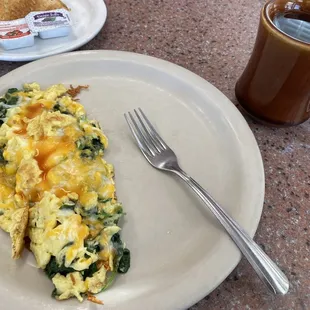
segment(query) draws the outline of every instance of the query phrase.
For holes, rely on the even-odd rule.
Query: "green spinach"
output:
[[[116,252],[116,254],[114,262],[114,269],[118,271],[116,272],[122,273],[126,273],[130,267],[130,251],[126,248],[124,248],[124,245],[122,241],[119,233],[117,233],[112,236],[111,240],[114,248]]]
[[[77,271],[76,270],[70,267],[65,267],[64,265],[60,266],[57,264],[56,259],[54,256],[52,256],[49,262],[44,270],[47,276],[51,279],[58,273],[59,273],[64,276],[65,276],[69,273]]]
[[[20,90],[16,89],[18,88],[11,88],[7,90],[6,94],[2,97],[0,99],[0,103],[3,103],[9,105],[15,105],[18,101],[19,97],[17,95],[13,95]]]
[[[7,94],[11,94],[15,93],[19,91],[17,88],[11,88],[7,90]]]
[[[97,219],[98,212],[98,208],[96,207],[94,207],[88,210],[83,209],[85,208],[79,208],[79,211],[82,217],[96,217]]]
[[[75,202],[74,202],[70,200],[69,201],[63,204],[60,208],[60,210],[72,210],[74,211],[76,205]]]
[[[107,198],[109,199],[103,198],[98,198],[98,202],[101,203],[106,203],[112,200],[112,198]]]
[[[101,248],[99,243],[97,242],[99,241],[93,240],[87,240],[85,241],[85,245],[86,247],[88,252],[95,253],[100,252]]]
[[[2,164],[3,165],[7,163],[7,162],[4,157],[3,154],[5,145],[1,148],[0,149],[0,166]]]
[[[95,262],[91,264],[88,269],[87,269],[82,272],[83,277],[84,281],[87,277],[92,277],[94,273],[98,271],[97,264],[96,262]]]
[[[130,262],[131,256],[130,258],[130,253],[129,249],[125,248],[124,248],[122,257],[121,258],[119,262],[118,269],[116,270],[120,273],[125,273],[129,270],[130,266]]]
[[[106,283],[102,289],[101,292],[105,291],[106,290],[111,286],[114,281],[115,278],[117,274],[118,273],[114,271],[110,273],[109,273],[106,279],[107,279]]]
[[[122,204],[114,204],[114,205],[109,206],[113,208],[109,211],[114,213],[109,213],[104,210],[105,209],[100,209],[97,216],[99,220],[100,219],[103,220],[105,226],[110,226],[118,223],[119,219],[124,215],[122,206],[120,205]]]
[[[105,226],[110,226],[117,225],[120,219],[123,215],[123,213],[118,213],[120,214],[109,215],[103,219],[103,222]]]
[[[104,146],[100,139],[96,137],[97,138],[87,137],[83,136],[83,137],[76,141],[77,148],[82,151],[80,157],[85,158],[93,159],[100,154],[100,152],[104,151]]]
[[[11,88],[10,90],[9,88],[4,97],[5,101],[2,102],[6,104],[9,105],[13,105],[17,104],[19,98],[16,94],[15,96],[14,94],[19,91],[18,90],[17,88]]]
[[[66,107],[63,106],[58,103],[54,105],[53,109],[54,111],[58,111],[63,114],[72,115],[66,108]]]
[[[9,100],[8,98],[6,104],[9,105],[16,105],[19,99],[17,96],[10,96]]]
[[[55,297],[59,296],[56,288],[53,289],[55,290],[53,290],[51,295],[53,298],[57,298]]]
[[[70,241],[72,242],[68,242],[68,243],[64,245],[62,249],[63,249],[74,244],[74,242]]]
[[[0,107],[0,118],[5,118],[6,116],[7,110],[2,104]]]

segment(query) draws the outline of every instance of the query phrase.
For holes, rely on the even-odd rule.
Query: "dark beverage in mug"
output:
[[[254,118],[268,124],[275,125],[286,126],[297,125],[309,119],[310,115],[310,0],[306,1],[270,1],[266,3],[262,10],[257,37],[253,52],[245,70],[236,85],[236,96],[244,110]]]
[[[305,43],[310,43],[310,14],[306,13],[291,11],[283,13],[277,13],[272,20],[274,25],[281,31],[287,35],[295,39]]]

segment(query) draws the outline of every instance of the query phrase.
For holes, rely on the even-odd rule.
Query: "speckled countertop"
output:
[[[234,0],[228,1],[204,0],[111,0],[107,2],[109,9],[108,20],[100,34],[81,49],[110,49],[130,51],[151,55],[176,63],[196,73],[213,84],[237,104],[234,94],[235,83],[245,66],[253,48],[259,17],[259,12],[263,1],[253,0]],[[309,165],[310,153],[310,121],[297,127],[285,129],[266,128],[247,119],[255,135],[261,151],[265,167],[266,181],[266,193],[263,214],[255,239],[279,265],[289,277],[292,285],[289,294],[283,297],[270,295],[244,259],[224,282],[208,296],[192,307],[191,310],[214,309],[298,309],[305,310],[310,309],[310,173]],[[0,62],[0,76],[21,65],[21,63],[10,63]]]

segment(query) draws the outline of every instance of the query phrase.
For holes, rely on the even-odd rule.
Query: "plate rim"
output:
[[[92,20],[92,24],[96,25],[93,32],[90,35],[84,36],[74,41],[69,42],[59,49],[52,52],[47,52],[43,54],[39,54],[35,53],[30,56],[26,54],[14,55],[7,54],[5,50],[2,49],[3,52],[0,51],[0,61],[15,62],[31,61],[53,56],[72,51],[77,49],[94,39],[98,34],[101,30],[106,22],[108,14],[107,6],[104,0],[90,0],[90,4],[95,7],[96,5],[96,19]]]
[[[209,82],[195,73],[181,66],[165,60],[142,54],[124,51],[106,50],[94,50],[90,51],[79,51],[61,54],[41,59],[31,63],[26,64],[0,77],[0,82],[5,78],[8,82],[1,85],[4,88],[10,86],[15,77],[20,78],[20,75],[23,71],[40,67],[41,69],[54,63],[76,61],[76,58],[85,58],[85,60],[123,60],[158,68],[164,72],[174,76],[178,73],[182,73],[184,77],[191,78],[189,84],[193,83],[193,80],[199,84],[207,86],[218,96],[224,101],[217,103],[230,109],[229,113],[234,113],[237,118],[239,126],[246,130],[248,139],[253,141],[251,146],[255,148],[256,158],[256,172],[259,176],[259,182],[256,187],[261,187],[256,191],[259,192],[257,200],[260,207],[254,220],[255,224],[247,231],[252,238],[254,236],[259,224],[262,215],[265,191],[265,177],[262,156],[255,137],[247,122],[241,113],[227,96]],[[239,252],[231,257],[229,266],[223,266],[224,272],[213,282],[211,290],[202,290],[188,297],[187,301],[180,303],[180,299],[175,301],[175,308],[180,309],[184,309],[193,305],[208,295],[222,283],[237,266],[241,259],[242,255]],[[156,305],[164,306],[160,302]],[[177,72],[171,73],[172,69]],[[151,306],[150,309],[157,309]]]

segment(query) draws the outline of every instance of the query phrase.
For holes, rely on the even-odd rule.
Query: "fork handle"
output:
[[[289,289],[289,282],[287,278],[281,270],[253,240],[242,228],[235,220],[231,218],[211,196],[208,192],[204,189],[193,179],[185,173],[182,169],[173,167],[175,168],[171,170],[187,183],[191,189],[195,192],[208,207],[223,226],[243,254],[252,266],[260,278],[274,294],[278,294],[285,295]]]

